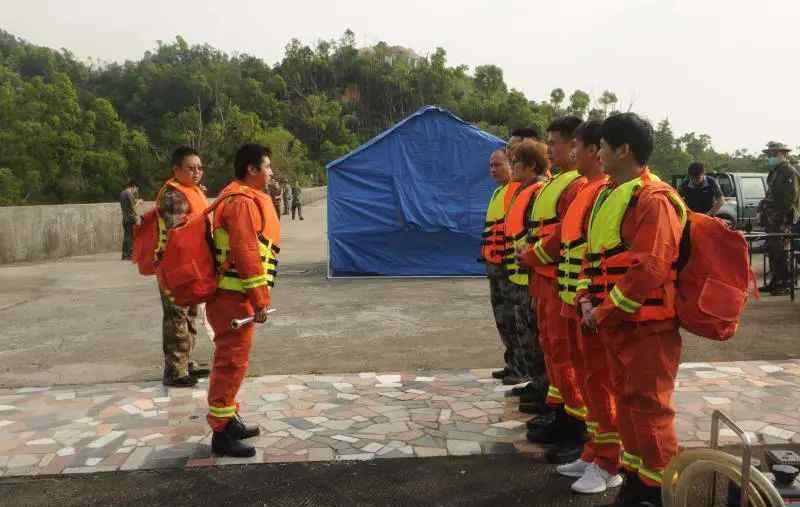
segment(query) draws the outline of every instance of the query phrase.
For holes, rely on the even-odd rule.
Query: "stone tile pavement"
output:
[[[541,454],[545,449],[526,443],[524,422],[530,417],[515,411],[515,399],[504,396],[507,388],[490,378],[489,370],[457,370],[408,373],[367,373],[340,375],[288,375],[248,378],[240,394],[241,413],[248,422],[261,424],[262,436],[251,440],[258,450],[254,459],[217,458],[210,454],[210,432],[205,422],[205,381],[193,389],[166,388],[154,382],[63,387],[37,387],[0,391],[0,476],[84,473],[140,469],[211,466],[238,463],[355,460],[507,453]],[[782,362],[688,363],[681,365],[675,398],[678,431],[683,447],[707,446],[712,410],[719,408],[732,417],[760,443],[800,443],[800,360]],[[734,442],[733,433],[723,431],[724,440]]]

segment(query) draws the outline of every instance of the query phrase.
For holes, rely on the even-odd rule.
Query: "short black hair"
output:
[[[628,144],[637,162],[643,165],[647,163],[653,151],[654,137],[653,127],[650,122],[633,113],[622,113],[611,116],[604,121],[602,128],[602,138],[611,148],[616,149],[623,145]]]
[[[260,167],[264,157],[271,157],[272,155],[270,148],[259,144],[245,144],[239,148],[235,156],[234,165],[236,178],[240,180],[244,180],[247,174],[247,169],[249,166]]]
[[[538,127],[534,126],[520,128],[514,129],[511,133],[511,137],[519,137],[523,139],[535,139],[539,140],[541,137]]]
[[[691,176],[699,176],[705,173],[705,167],[703,163],[699,162],[694,162],[689,165],[688,170],[688,174]]]
[[[554,119],[549,125],[546,132],[558,132],[563,139],[573,139],[575,135],[575,131],[582,121],[579,117],[572,115],[567,115]]]
[[[133,179],[129,179],[127,183],[127,187],[138,187],[137,181]]]
[[[575,138],[580,140],[585,147],[592,145],[594,145],[599,149],[602,136],[602,122],[595,120],[590,120],[580,124],[575,130]]]
[[[171,167],[181,166],[185,157],[192,156],[199,156],[199,153],[194,149],[188,146],[181,146],[173,151],[171,159]]]

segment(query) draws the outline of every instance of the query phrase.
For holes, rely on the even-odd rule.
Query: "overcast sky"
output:
[[[347,27],[355,32],[359,46],[383,41],[412,48],[421,55],[431,54],[438,45],[447,49],[449,65],[497,64],[504,70],[506,82],[536,100],[543,100],[555,86],[564,88],[568,97],[576,87],[587,91],[596,99],[606,88],[616,92],[623,105],[656,121],[668,118],[677,134],[692,131],[711,135],[718,150],[729,151],[742,147],[755,151],[772,139],[800,146],[800,133],[797,129],[800,45],[800,3],[795,0],[523,0],[519,1],[437,0],[370,1],[170,0],[71,0],[2,0],[0,27],[39,45],[69,49],[82,60],[91,57],[111,61],[137,59],[160,40],[169,41],[180,34],[191,43],[206,43],[229,52],[247,52],[274,64],[280,60],[286,43],[294,37],[312,45],[319,39],[339,38]]]

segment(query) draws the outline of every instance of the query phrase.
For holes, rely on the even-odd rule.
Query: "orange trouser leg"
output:
[[[572,416],[582,420],[585,419],[585,405],[578,384],[574,361],[574,351],[577,346],[577,338],[574,333],[570,333],[569,328],[570,319],[561,315],[562,302],[556,292],[556,279],[546,279],[552,290],[545,291],[539,296],[545,313],[538,317],[546,322],[546,337],[547,347],[545,353],[549,358],[549,373],[551,384],[558,393],[552,397],[555,402],[563,401],[566,411]],[[548,393],[548,404],[552,400]]]
[[[254,331],[254,324],[250,324],[236,330],[230,328],[230,321],[235,318],[243,318],[254,313],[252,306],[245,295],[231,291],[220,290],[212,301],[206,304],[207,317],[215,333],[215,348],[211,373],[209,380],[208,400],[209,412],[207,419],[213,431],[222,431],[238,410],[238,405],[235,400],[247,370]]]
[[[571,326],[577,337],[577,345],[576,370],[587,407],[587,427],[591,435],[591,440],[586,444],[582,458],[585,461],[593,461],[604,470],[613,475],[619,471],[621,441],[617,426],[615,404],[611,391],[610,378],[606,356],[606,348],[598,334],[589,334],[583,333],[578,321],[573,320]]]
[[[548,309],[546,298],[540,297],[536,297],[536,314],[539,331],[539,341],[543,353],[548,382],[549,386],[546,398],[547,404],[551,406],[556,407],[563,405],[564,401],[554,381],[554,368],[552,362],[552,357],[549,339],[549,332],[548,325],[549,321],[546,317]]]
[[[608,346],[608,356],[612,379],[612,389],[615,394],[617,403],[617,419],[624,449],[622,463],[628,470],[637,471],[644,483],[653,486],[661,485],[661,472],[678,451],[678,443],[674,425],[675,412],[671,401],[681,353],[681,338],[677,329],[661,330],[649,323],[635,325],[627,323],[612,332],[604,331],[603,337]]]

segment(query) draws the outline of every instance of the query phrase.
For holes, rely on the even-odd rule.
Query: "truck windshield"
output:
[[[743,199],[763,199],[765,196],[765,190],[763,181],[761,177],[741,177],[742,195]]]

